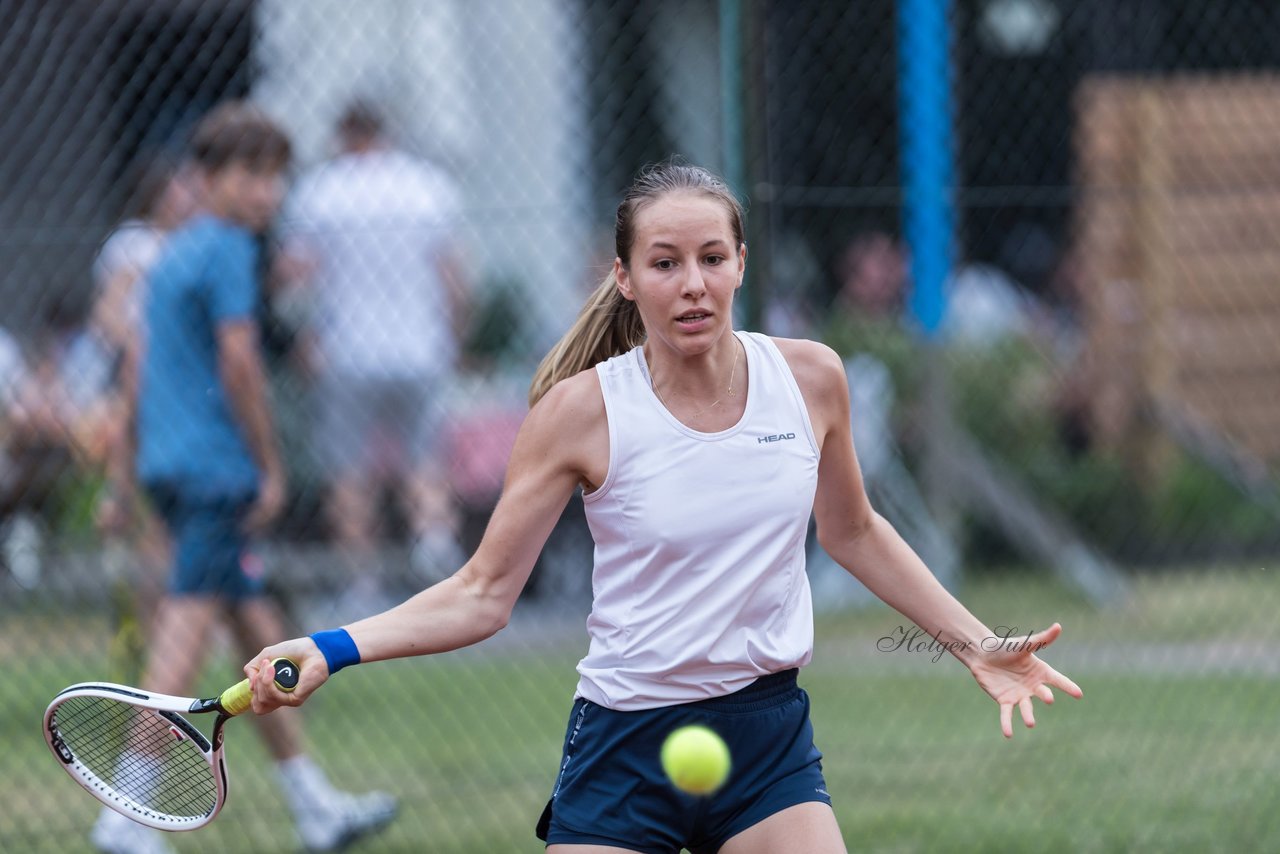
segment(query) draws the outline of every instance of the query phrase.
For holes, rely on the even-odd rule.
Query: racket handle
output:
[[[251,707],[252,691],[249,679],[245,679],[224,691],[219,699],[219,704],[226,713],[233,716],[243,713]],[[275,672],[274,682],[278,689],[287,693],[292,692],[297,686],[300,674],[297,664],[288,658],[280,657],[272,661]]]

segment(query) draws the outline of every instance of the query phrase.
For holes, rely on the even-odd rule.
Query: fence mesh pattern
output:
[[[1278,850],[1273,790],[1277,770],[1280,508],[1280,8],[1266,0],[867,0],[851,4],[810,0],[223,0],[0,0],[0,557],[0,850],[91,851],[98,804],[62,775],[36,729],[53,694],[78,681],[140,682],[150,655],[194,663],[190,693],[208,697],[237,678],[244,643],[271,628],[230,622],[149,639],[175,554],[167,496],[114,507],[110,470],[127,433],[129,366],[168,331],[148,328],[152,276],[201,221],[210,190],[189,160],[192,131],[223,102],[247,100],[279,126],[293,148],[276,211],[253,230],[253,314],[286,483],[281,511],[246,558],[292,635],[342,624],[385,608],[452,574],[477,545],[499,494],[535,367],[612,265],[614,206],[640,167],[675,156],[722,174],[747,206],[748,274],[736,306],[738,327],[826,342],[846,361],[859,461],[872,503],[999,640],[1062,622],[1065,635],[1044,657],[1083,686],[1086,698],[1037,708],[1039,728],[1002,741],[995,707],[952,660],[827,556],[811,535],[807,563],[816,609],[815,660],[802,674],[837,818],[850,849],[882,851]],[[507,628],[474,649],[344,671],[302,711],[307,753],[339,790],[392,794],[400,815],[358,850],[469,852],[540,851],[533,829],[554,785],[591,603],[592,541],[576,496],[551,534]],[[160,840],[178,851],[295,851],[291,795],[247,721],[228,725],[230,802],[210,827]],[[939,324],[922,322],[928,269],[942,269]],[[932,243],[906,225],[923,214],[946,226]],[[920,20],[939,11],[942,26],[913,43]]]

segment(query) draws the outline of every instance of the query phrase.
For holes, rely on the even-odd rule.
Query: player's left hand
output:
[[[1024,723],[1029,729],[1035,725],[1032,698],[1036,697],[1048,705],[1055,701],[1051,686],[1059,688],[1078,700],[1083,696],[1081,687],[1034,655],[1058,638],[1062,630],[1060,624],[1055,623],[1047,629],[1022,637],[990,638],[984,643],[979,655],[970,662],[971,672],[978,683],[999,705],[1002,734],[1007,738],[1013,738],[1012,715],[1014,705],[1019,708]]]

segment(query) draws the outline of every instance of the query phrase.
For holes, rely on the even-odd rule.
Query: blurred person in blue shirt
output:
[[[197,127],[191,145],[203,209],[172,235],[147,279],[143,342],[137,365],[136,404],[128,407],[131,425],[112,466],[113,495],[102,516],[107,519],[127,508],[135,480],[143,485],[167,526],[174,545],[170,584],[153,623],[155,639],[163,639],[165,654],[158,656],[154,640],[143,682],[146,690],[189,696],[202,669],[213,624],[225,615],[239,647],[251,653],[283,631],[279,609],[264,596],[263,570],[248,541],[278,515],[286,496],[285,476],[272,423],[259,344],[256,234],[268,228],[281,202],[292,145],[284,134],[262,111],[236,101],[214,109]],[[299,719],[261,720],[258,725],[273,758],[302,843],[310,850],[331,850],[384,825],[394,814],[395,802],[382,792],[356,796],[337,791],[303,751]],[[167,851],[163,838],[104,808],[90,839],[101,851]]]

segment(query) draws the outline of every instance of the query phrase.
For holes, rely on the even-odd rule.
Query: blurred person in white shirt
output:
[[[60,359],[59,375],[75,413],[76,447],[88,464],[105,467],[114,447],[123,440],[127,420],[125,399],[133,392],[126,386],[136,374],[130,367],[139,357],[143,328],[142,314],[148,275],[162,254],[170,234],[184,224],[197,210],[195,177],[177,156],[162,152],[140,157],[127,181],[128,194],[120,220],[103,241],[92,265],[93,297],[85,325],[70,338]],[[163,527],[146,502],[136,498],[124,506],[108,493],[100,508],[99,521],[110,536],[108,546],[132,548],[141,560],[135,565],[144,570],[139,576],[120,580],[134,585],[139,613],[152,612],[169,558],[169,543]]]
[[[287,278],[310,289],[315,312],[310,345],[317,391],[316,450],[330,484],[326,513],[336,542],[359,553],[377,542],[379,497],[384,486],[394,489],[414,541],[414,569],[431,580],[451,572],[462,556],[456,541],[459,515],[439,458],[443,414],[440,400],[454,372],[469,298],[455,243],[459,200],[454,182],[441,168],[391,145],[380,110],[368,100],[356,99],[343,111],[335,127],[339,154],[302,176],[286,206],[283,228]]]

